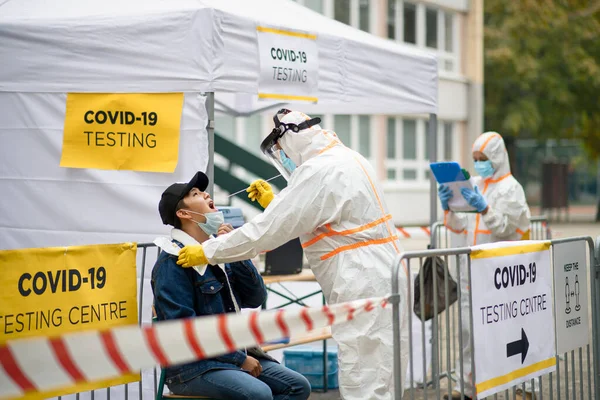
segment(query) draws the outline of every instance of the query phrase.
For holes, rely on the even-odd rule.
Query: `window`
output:
[[[453,142],[453,123],[443,123],[443,128],[444,154],[444,160],[448,161],[453,160],[453,150],[452,146]]]
[[[459,49],[457,25],[457,13],[440,9],[412,0],[405,1],[399,0],[388,0],[387,20],[388,38],[397,40],[436,52],[439,62],[439,69],[456,73],[459,69]]]
[[[438,13],[436,9],[426,8],[426,38],[425,42],[427,47],[437,49],[438,47]]]
[[[444,13],[444,22],[445,42],[444,51],[452,53],[454,45],[453,46],[454,29],[453,31],[454,26],[454,22],[453,15],[448,13]]]
[[[350,6],[351,0],[335,0],[334,5],[334,19],[343,23],[350,25]]]
[[[334,120],[334,129],[338,137],[345,146],[352,147],[351,138],[351,119],[349,115],[335,115]]]
[[[304,0],[304,5],[309,8],[317,12],[322,13],[323,13],[323,0]]]
[[[387,22],[388,38],[392,39],[396,39],[396,1],[394,0],[388,0],[388,9]]]
[[[416,127],[417,121],[413,120],[403,120],[403,158],[406,160],[417,160],[417,131]]]
[[[394,118],[388,118],[387,124],[387,157],[386,164],[388,180],[394,180],[415,181],[419,179],[418,172],[421,162],[417,157],[417,145],[419,121],[417,120]]]
[[[321,9],[330,9],[327,5],[332,4],[333,6],[331,11],[325,11],[324,14],[328,17],[333,18],[338,21],[367,32],[370,32],[370,3],[374,0],[330,0],[331,3],[322,0],[318,3],[321,4]],[[307,5],[310,0],[304,0]],[[329,15],[332,11],[334,15]]]
[[[230,140],[234,140],[236,131],[235,127],[236,123],[235,118],[231,116],[219,114],[215,114],[215,132],[222,136],[222,137],[226,138]]]
[[[429,121],[425,121],[424,139],[423,158],[429,161],[430,161],[429,148],[430,141],[429,126]]]
[[[259,114],[255,114],[246,118],[245,119],[245,148],[250,151],[254,153],[260,153],[260,144],[263,138],[266,137],[266,132],[263,132],[262,121],[262,116]]]
[[[359,148],[358,151],[366,158],[370,158],[371,154],[371,149],[370,142],[371,138],[370,121],[370,116],[362,115],[358,117]]]
[[[403,28],[404,38],[404,42],[409,43],[416,44],[416,7],[415,5],[410,3],[404,2],[403,15],[403,22],[404,30]]]
[[[392,160],[396,159],[396,120],[393,118],[388,118],[387,123],[387,158]]]
[[[403,172],[403,179],[406,180],[416,180],[417,178],[417,171],[413,169],[405,169]]]
[[[388,118],[387,123],[386,145],[387,151],[385,165],[388,180],[398,180],[423,184],[427,182],[430,176],[428,147],[429,139],[427,134],[428,120],[424,119],[394,118]],[[452,143],[455,139],[453,135],[453,123],[439,121],[437,127],[438,146],[441,154],[436,158],[441,159],[442,154],[446,160],[452,160]]]
[[[359,29],[363,30],[364,31],[369,32],[369,26],[370,28],[369,19],[370,15],[369,14],[369,0],[359,0]]]

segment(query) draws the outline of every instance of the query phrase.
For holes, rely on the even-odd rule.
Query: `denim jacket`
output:
[[[261,306],[266,299],[267,292],[262,277],[250,260],[225,264],[225,271],[231,287],[230,293],[224,271],[218,266],[209,265],[202,277],[192,268],[184,268],[176,264],[177,257],[162,250],[153,268],[151,283],[154,295],[154,305],[158,321],[235,312],[235,306],[231,298],[232,292],[240,308],[256,308]],[[239,369],[246,359],[246,352],[238,351],[210,359],[197,361],[187,364],[168,367],[165,371],[166,383],[185,382],[213,369]],[[182,242],[172,239],[179,247],[183,247]]]

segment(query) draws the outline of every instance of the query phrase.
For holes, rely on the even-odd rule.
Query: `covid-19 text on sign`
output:
[[[137,245],[130,243],[110,245],[77,246],[62,248],[38,248],[0,251],[0,344],[13,340],[35,336],[54,336],[65,333],[91,329],[105,329],[117,326],[138,324],[137,301],[136,254]],[[46,393],[47,397],[104,387],[139,380],[139,374],[128,374],[111,380],[89,384],[77,385],[55,393]]]
[[[147,171],[152,172],[173,172],[177,164],[183,97],[183,93],[126,94],[70,93],[67,97],[67,102],[63,141],[63,148],[60,165],[64,167]]]
[[[476,386],[478,397],[485,397],[552,370],[555,366],[552,306],[552,278],[550,260],[549,242],[504,242],[479,246],[473,249],[471,256],[471,277],[473,332]]]
[[[259,49],[260,70],[259,87],[259,98],[306,102],[318,102],[318,52],[315,34],[258,26],[257,30]]]

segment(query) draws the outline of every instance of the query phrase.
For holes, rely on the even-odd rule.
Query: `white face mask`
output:
[[[210,236],[212,235],[216,235],[220,227],[224,222],[224,217],[223,212],[219,211],[208,213],[200,213],[189,210],[184,210],[194,214],[202,215],[206,218],[206,222],[202,223],[194,220],[194,221],[206,234]]]

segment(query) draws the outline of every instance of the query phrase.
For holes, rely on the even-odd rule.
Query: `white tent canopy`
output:
[[[256,26],[261,25],[300,30],[316,34],[319,58],[318,90],[319,104],[309,108],[322,112],[335,112],[372,114],[437,113],[437,62],[433,56],[363,32],[328,18],[288,0],[113,0],[93,1],[59,0],[49,3],[42,0],[10,0],[0,5],[0,59],[7,60],[0,71],[0,91],[23,92],[225,92],[255,95],[258,91],[259,62]]]
[[[434,57],[338,23],[287,0],[14,0],[0,0],[0,194],[0,249],[58,246],[150,240],[169,231],[159,219],[157,207],[162,191],[171,183],[188,181],[197,170],[210,171],[211,137],[208,125],[212,106],[207,92],[217,93],[220,103],[236,113],[248,113],[276,102],[256,102],[260,70],[257,25],[299,30],[317,35],[318,67],[318,104],[296,106],[307,112],[357,114],[435,114],[437,110],[437,62]],[[60,168],[67,94],[78,92],[105,93],[153,93],[184,92],[177,167],[173,173],[163,173],[67,168]],[[146,283],[145,304],[150,304],[151,291]],[[142,311],[144,322],[151,318],[148,309]]]
[[[260,70],[257,25],[315,33],[318,56],[318,104],[296,105],[308,113],[381,114],[435,114],[437,110],[437,61],[433,56],[369,34],[332,20],[288,0],[54,0],[0,0],[0,111],[0,191],[3,195],[0,217],[0,248],[38,247],[126,241],[147,241],[166,231],[157,214],[157,204],[161,193],[170,183],[187,181],[197,170],[210,171],[211,136],[207,126],[212,105],[204,93],[215,92],[219,103],[236,113],[248,113],[277,103],[256,101]],[[181,121],[178,165],[173,173],[158,173],[66,168],[60,166],[67,94],[76,92],[125,93],[186,92]]]

